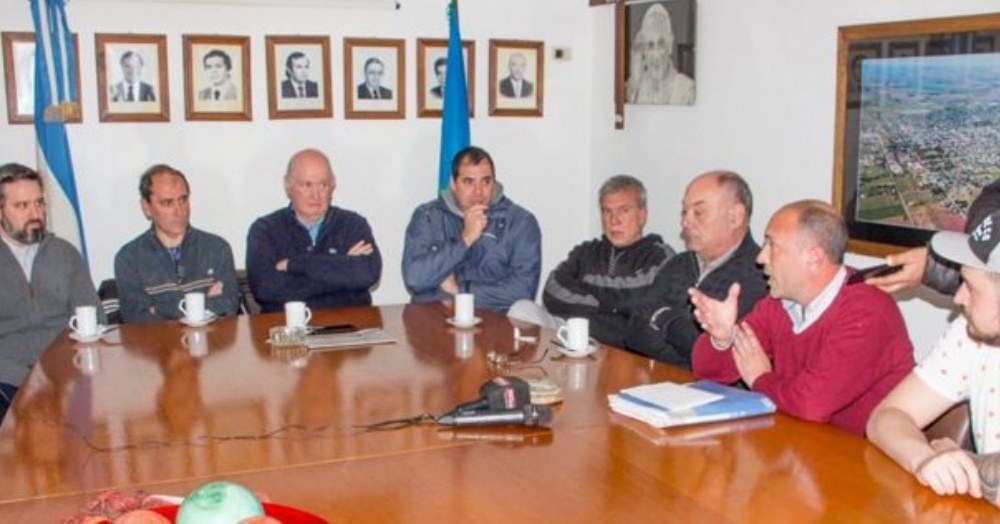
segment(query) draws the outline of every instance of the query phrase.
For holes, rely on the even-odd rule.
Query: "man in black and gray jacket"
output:
[[[660,271],[674,254],[674,250],[655,234],[643,235],[643,229],[647,220],[646,191],[641,181],[627,175],[618,175],[607,180],[599,190],[603,234],[601,238],[587,241],[575,247],[564,261],[551,273],[544,288],[543,301],[549,313],[562,318],[585,317],[590,320],[590,335],[604,343],[623,347],[632,307],[647,300],[646,294]]]
[[[747,184],[738,174],[728,171],[712,171],[700,175],[690,182],[685,192],[682,210],[682,235],[687,250],[670,260],[661,271],[648,294],[649,300],[635,309],[629,323],[625,348],[657,360],[689,368],[691,351],[701,329],[693,315],[688,291],[692,286],[717,299],[724,299],[732,283],[740,283],[738,316],[742,318],[767,291],[767,282],[755,259],[760,249],[748,229],[752,209],[752,194]]]

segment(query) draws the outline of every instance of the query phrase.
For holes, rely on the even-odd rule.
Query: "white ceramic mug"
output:
[[[100,356],[96,347],[86,346],[78,349],[74,355],[73,360],[73,365],[83,373],[89,375],[96,373],[100,368]]]
[[[460,293],[455,296],[455,302],[454,323],[458,325],[468,325],[474,323],[474,295],[470,293]]]
[[[82,336],[94,336],[98,334],[97,311],[95,306],[80,306],[75,308],[75,315],[69,319],[68,325],[73,331]]]
[[[290,328],[305,328],[312,316],[311,311],[304,302],[298,301],[288,302],[285,305],[286,326]]]
[[[205,304],[205,294],[200,292],[192,292],[186,294],[179,304],[180,311],[185,315],[185,319],[191,322],[200,322],[204,320],[206,315]]]
[[[202,329],[194,329],[186,332],[181,339],[183,345],[192,357],[199,358],[206,356],[208,353],[208,344],[207,333]]]
[[[566,323],[558,328],[556,335],[557,340],[563,347],[572,351],[585,352],[589,349],[589,319],[581,317],[575,317],[567,320]]]

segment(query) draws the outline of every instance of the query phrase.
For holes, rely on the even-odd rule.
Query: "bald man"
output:
[[[697,290],[691,291],[696,317],[705,330],[694,346],[692,362],[695,376],[729,384],[740,381],[753,390],[766,394],[784,413],[808,421],[828,423],[862,436],[869,417],[876,405],[907,375],[913,365],[912,347],[897,305],[890,295],[872,286],[850,283],[847,277],[853,272],[842,264],[847,242],[847,229],[842,217],[828,204],[810,199],[786,205],[773,215],[765,230],[765,243],[757,259],[768,278],[770,297],[760,300],[742,320],[737,313],[737,299],[742,290],[734,283],[724,300],[715,300]]]
[[[759,299],[766,295],[766,283],[755,261],[760,248],[750,233],[749,224],[753,206],[750,188],[739,174],[729,171],[711,171],[697,176],[687,186],[683,199],[681,225],[686,251],[670,259],[659,272],[646,296],[648,300],[630,316],[625,347],[650,358],[684,367],[690,367],[691,349],[700,332],[690,304],[688,290],[694,287],[715,298],[724,298],[731,284],[739,282],[743,290],[737,304],[740,315],[747,313]]]
[[[382,266],[381,257],[367,221],[359,214],[331,205],[336,180],[328,159],[321,151],[307,149],[294,154],[288,164],[284,178],[284,186],[290,205],[258,219],[251,226],[248,237],[246,262],[249,285],[263,312],[281,311],[286,301],[304,301],[312,309],[371,304],[370,289],[379,282]]]

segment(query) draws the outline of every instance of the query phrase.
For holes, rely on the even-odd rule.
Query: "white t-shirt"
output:
[[[934,390],[946,398],[958,402],[969,399],[973,436],[978,453],[990,453],[1000,451],[1000,347],[971,340],[967,332],[967,320],[963,315],[954,321],[927,357],[917,365],[914,371],[918,377]]]

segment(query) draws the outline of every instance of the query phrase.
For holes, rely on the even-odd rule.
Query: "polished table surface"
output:
[[[994,507],[965,497],[935,497],[863,439],[825,425],[801,422],[782,415],[672,430],[656,430],[611,413],[605,396],[638,383],[689,380],[685,372],[605,346],[592,359],[559,358],[546,331],[522,326],[521,333],[538,337],[537,343],[515,341],[512,320],[480,310],[483,323],[471,330],[455,330],[445,323],[450,311],[440,303],[316,311],[313,324],[352,323],[360,327],[383,327],[396,343],[341,350],[292,354],[274,351],[266,341],[268,329],[284,322],[281,314],[225,318],[199,329],[175,323],[123,326],[95,344],[80,344],[61,334],[28,377],[0,432],[0,522],[56,522],[78,511],[87,499],[109,488],[179,495],[211,479],[237,481],[281,504],[298,507],[338,522],[653,522],[657,521],[804,522],[940,522],[1000,519]],[[508,427],[455,430],[431,423],[369,432],[357,426],[428,413],[439,414],[477,396],[481,382],[502,374],[554,379],[565,395],[549,428]]]

